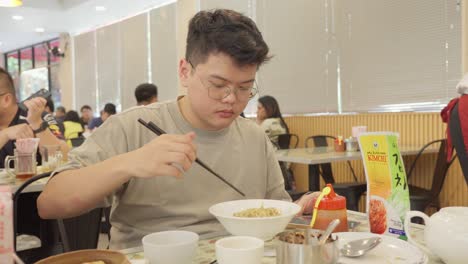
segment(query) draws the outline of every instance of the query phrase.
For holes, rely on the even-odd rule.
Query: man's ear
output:
[[[179,78],[180,82],[183,87],[187,87],[188,86],[187,81],[188,83],[189,76],[191,73],[191,65],[185,59],[181,59],[179,63],[179,70],[178,68]]]

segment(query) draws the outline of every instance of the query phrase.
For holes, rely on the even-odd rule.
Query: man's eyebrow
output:
[[[211,77],[225,81],[230,82],[231,82],[231,81],[221,76],[214,74],[210,75],[210,77]],[[255,77],[254,79],[252,79],[240,82],[241,84],[253,82],[255,81]]]

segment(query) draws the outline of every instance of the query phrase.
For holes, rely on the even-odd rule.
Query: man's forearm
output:
[[[9,140],[8,136],[2,131],[0,131],[0,149],[4,147]]]
[[[39,197],[37,203],[40,217],[45,219],[66,218],[82,214],[94,208],[108,196],[131,178],[123,161],[125,158],[125,153],[114,157],[102,162],[84,168],[65,171],[54,176],[48,183]]]

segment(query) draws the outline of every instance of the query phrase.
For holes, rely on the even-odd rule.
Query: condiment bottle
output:
[[[340,219],[340,224],[336,228],[334,232],[348,232],[347,214],[346,203],[346,198],[335,193],[335,192],[331,184],[326,184],[331,190],[329,194],[324,196],[320,202],[318,208],[317,212],[317,216],[313,228],[316,229],[325,230],[330,222],[335,219]],[[314,200],[312,204],[315,204],[315,198]]]

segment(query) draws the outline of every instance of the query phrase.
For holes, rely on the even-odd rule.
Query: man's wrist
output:
[[[44,121],[42,122],[41,122],[39,126],[34,126],[30,125],[31,129],[32,129],[34,134],[38,134],[44,131],[48,128],[48,123]]]
[[[136,176],[134,175],[135,169],[128,165],[126,161],[129,159],[129,153],[125,153],[115,156],[108,160],[113,164],[112,170],[116,173],[114,174],[119,175],[123,180],[125,182],[132,178]]]
[[[30,127],[31,127],[32,130],[37,130],[41,128],[43,121],[41,120],[36,120],[38,121],[34,121],[28,122]]]

